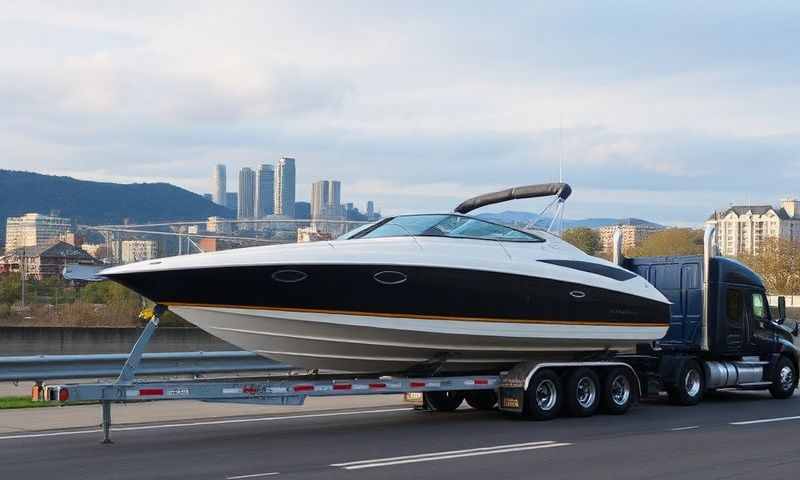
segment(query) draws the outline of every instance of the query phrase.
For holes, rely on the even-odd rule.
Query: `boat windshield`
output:
[[[348,238],[367,238],[417,236],[433,236],[523,242],[541,242],[545,240],[533,234],[505,226],[472,217],[450,214],[422,214],[393,217]]]

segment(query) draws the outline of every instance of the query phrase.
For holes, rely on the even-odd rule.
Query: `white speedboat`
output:
[[[631,351],[639,343],[661,339],[667,330],[670,314],[668,300],[643,278],[604,260],[587,255],[549,232],[516,229],[464,214],[480,206],[516,198],[553,195],[560,204],[571,192],[567,184],[548,184],[508,190],[471,199],[459,206],[455,213],[406,215],[387,218],[332,241],[247,248],[159,259],[110,268],[100,273],[160,304],[213,335],[246,350],[302,368],[363,372],[405,372],[428,368],[451,371],[498,371],[517,362],[546,355],[548,359],[579,359],[605,351]]]

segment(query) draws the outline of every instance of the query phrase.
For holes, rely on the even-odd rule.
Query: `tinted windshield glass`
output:
[[[393,218],[362,234],[356,235],[350,238],[370,238],[404,236],[439,236],[480,239],[529,242],[544,241],[537,236],[508,227],[474,218],[456,215],[410,215]]]

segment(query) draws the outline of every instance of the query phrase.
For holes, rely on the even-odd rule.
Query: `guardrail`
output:
[[[130,354],[94,354],[85,355],[0,356],[0,381],[40,381],[52,379],[65,379],[118,377]],[[135,369],[135,375],[168,375],[222,373],[239,372],[288,371],[291,367],[257,355],[250,352],[232,351],[230,352],[184,352],[143,354],[141,362]]]

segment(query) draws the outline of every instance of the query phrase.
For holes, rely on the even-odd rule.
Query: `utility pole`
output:
[[[25,270],[26,246],[25,248],[24,244],[22,250],[22,255],[19,260],[20,260],[21,287],[21,306],[25,308],[25,276]]]

